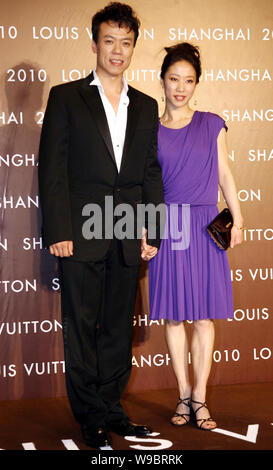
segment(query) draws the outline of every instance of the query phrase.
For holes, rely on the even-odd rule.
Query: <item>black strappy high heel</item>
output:
[[[201,402],[191,399],[191,403],[199,404],[200,405],[195,411],[192,406],[191,404],[191,409],[194,415],[196,425],[199,429],[208,431],[216,428],[217,427],[216,423],[214,427],[210,428],[204,428],[203,425],[205,422],[214,421],[214,419],[210,417],[208,418],[201,418],[197,419],[197,415],[196,414],[201,408],[205,408],[209,411],[208,407],[206,403],[207,402]],[[198,422],[201,421],[201,423],[199,426]]]
[[[174,412],[176,413],[172,416],[175,417],[181,417],[186,421],[182,423],[174,423],[171,419],[170,422],[175,426],[183,426],[189,423],[190,422],[190,413],[182,413]],[[191,399],[190,397],[188,398],[183,398],[185,399],[180,398],[176,406],[177,407],[181,404],[187,405],[186,406],[190,409],[191,409],[191,405],[190,404]],[[189,417],[187,420],[186,416]],[[187,400],[188,402],[188,403],[186,402]]]

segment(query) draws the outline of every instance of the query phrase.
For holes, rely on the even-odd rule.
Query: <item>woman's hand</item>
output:
[[[157,248],[147,244],[146,239],[147,230],[143,228],[142,234],[141,247],[141,258],[146,261],[148,261],[154,257],[157,254],[158,250]]]
[[[233,226],[231,230],[231,238],[230,247],[232,248],[237,245],[242,243],[244,238],[243,234],[243,230],[234,225]]]

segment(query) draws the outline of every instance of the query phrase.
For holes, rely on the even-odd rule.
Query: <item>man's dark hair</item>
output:
[[[104,9],[100,10],[93,16],[92,21],[92,34],[94,40],[97,44],[99,31],[101,23],[111,21],[117,23],[119,27],[127,26],[131,32],[133,29],[135,36],[134,44],[135,46],[139,33],[140,22],[132,8],[128,5],[117,2],[110,2]]]

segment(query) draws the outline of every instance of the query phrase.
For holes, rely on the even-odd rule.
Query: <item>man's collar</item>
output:
[[[104,92],[103,85],[102,85],[98,76],[96,72],[96,66],[93,70],[93,79],[90,83],[89,86],[94,85],[99,87],[104,94]],[[122,77],[123,87],[122,93],[123,91],[127,96],[128,90],[128,85],[124,77]]]

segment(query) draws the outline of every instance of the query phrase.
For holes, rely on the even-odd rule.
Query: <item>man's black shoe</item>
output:
[[[92,447],[98,448],[100,447],[109,446],[111,443],[111,439],[107,431],[104,427],[99,427],[96,429],[91,428],[83,425],[82,430],[83,438],[86,445]]]
[[[122,436],[135,436],[139,437],[146,436],[153,432],[152,431],[152,430],[149,426],[136,424],[128,420],[121,420],[123,421],[109,423],[107,427],[109,430],[114,432]]]

